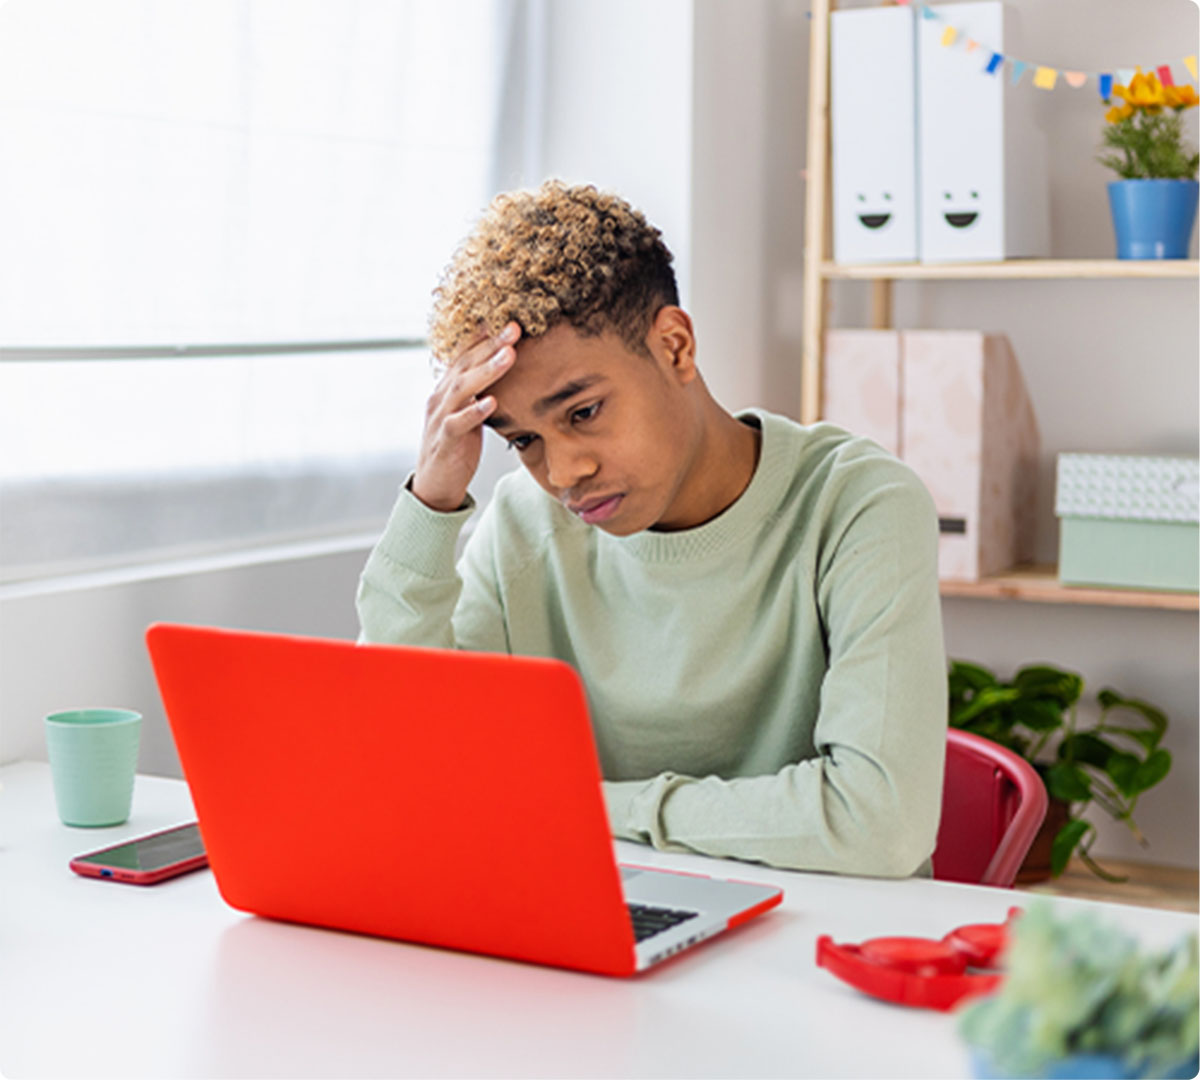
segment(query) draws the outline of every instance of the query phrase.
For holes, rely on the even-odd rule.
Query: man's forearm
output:
[[[897,781],[878,763],[841,748],[832,754],[786,767],[773,775],[725,780],[715,777],[696,779],[667,773],[645,781],[604,782],[604,795],[614,836],[644,842],[663,850],[688,850],[707,855],[744,859],[782,868],[902,878],[918,872],[931,854],[936,836],[937,816],[921,793],[926,783],[918,775]]]
[[[406,487],[400,495],[381,538],[370,555],[359,582],[356,599],[361,642],[506,651],[503,621],[492,586],[456,566],[454,558],[459,533],[475,507],[472,500],[460,511],[445,514],[424,506]]]

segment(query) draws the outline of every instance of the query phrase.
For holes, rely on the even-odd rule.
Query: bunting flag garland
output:
[[[993,49],[986,44],[964,34],[961,28],[950,24],[937,8],[920,0],[895,0],[901,6],[912,6],[925,20],[936,20],[945,24],[939,41],[943,47],[952,48],[960,42],[968,55],[977,51],[987,59],[980,72],[989,75],[998,75],[1005,64],[1010,68],[1012,85],[1018,85],[1027,69],[1033,71],[1032,86],[1042,90],[1055,90],[1060,74],[1067,86],[1073,89],[1082,89],[1089,80],[1094,80],[1101,98],[1107,102],[1111,97],[1114,85],[1128,86],[1136,73],[1144,70],[1155,71],[1162,86],[1176,86],[1170,62],[1133,68],[1117,68],[1109,72],[1089,72],[1077,70],[1067,70],[1015,58]],[[1188,55],[1179,60],[1189,73],[1192,82],[1197,82],[1197,55]]]

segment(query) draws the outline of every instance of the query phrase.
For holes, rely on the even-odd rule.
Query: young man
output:
[[[912,471],[872,443],[826,424],[804,427],[761,409],[731,416],[711,397],[696,366],[697,344],[689,315],[679,307],[669,251],[641,214],[613,195],[551,181],[534,191],[499,195],[455,256],[435,294],[430,343],[446,367],[428,403],[419,460],[362,575],[357,597],[363,640],[558,657],[577,668],[587,689],[611,827],[617,837],[790,868],[888,876],[928,873],[939,818],[946,728],[946,681],[936,569],[937,522],[931,499]],[[524,467],[503,477],[455,566],[456,539],[475,506],[466,490],[480,459],[484,425],[504,437]],[[521,702],[496,702],[496,724]]]

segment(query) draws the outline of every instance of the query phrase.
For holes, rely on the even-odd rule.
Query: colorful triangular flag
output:
[[[1022,76],[1027,67],[1026,63],[1022,61],[1013,61],[1013,66],[1011,78],[1011,82],[1015,85],[1019,83]]]
[[[1087,78],[1087,73],[1076,71],[1065,71],[1062,76],[1069,86],[1075,89],[1081,88],[1085,85]]]
[[[995,74],[1002,64],[1004,59],[1003,55],[999,53],[993,52],[985,70],[987,74]]]
[[[1033,85],[1040,89],[1049,90],[1053,90],[1055,86],[1058,74],[1057,69],[1039,65],[1036,69],[1033,80]]]
[[[1197,55],[1191,55],[1183,58],[1183,62],[1188,69],[1194,82],[1198,77],[1197,70]]]

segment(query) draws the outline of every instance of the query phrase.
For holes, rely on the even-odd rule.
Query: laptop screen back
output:
[[[613,974],[633,970],[633,940],[614,860],[583,688],[575,672],[561,661],[387,646],[159,624],[146,634],[156,675],[218,887],[231,906],[271,917]]]

